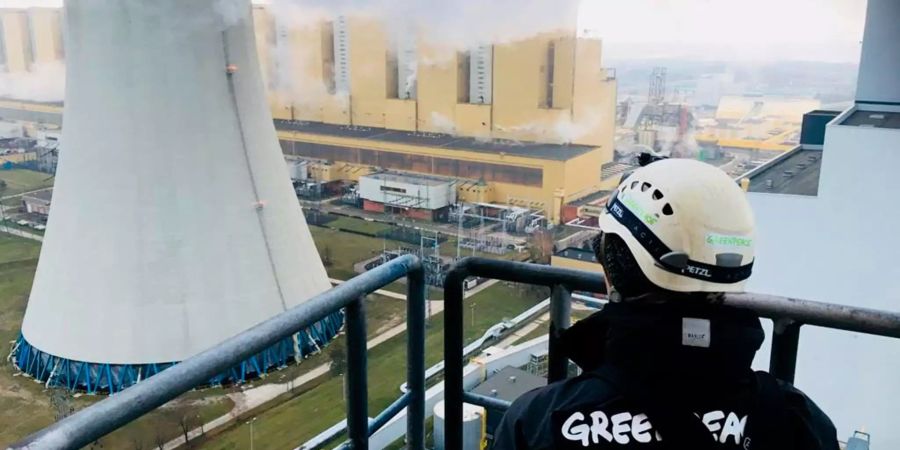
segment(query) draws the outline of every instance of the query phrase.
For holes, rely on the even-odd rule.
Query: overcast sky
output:
[[[606,55],[612,57],[624,57],[629,55],[753,59],[769,60],[793,59],[858,62],[865,12],[865,0],[583,0],[580,13],[581,26],[595,29],[605,42]]]
[[[659,57],[758,60],[776,60],[791,59],[844,62],[857,62],[864,20],[865,0],[582,0],[580,27],[593,29],[605,42],[605,56],[613,58],[639,57]],[[0,0],[0,7],[59,6],[62,0]]]

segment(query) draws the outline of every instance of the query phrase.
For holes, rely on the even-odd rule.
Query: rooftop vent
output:
[[[786,178],[790,178],[794,176],[794,171],[790,170],[786,170],[783,172],[783,176]]]
[[[765,181],[765,185],[767,189],[772,189],[774,184],[773,180],[771,179],[766,179]]]

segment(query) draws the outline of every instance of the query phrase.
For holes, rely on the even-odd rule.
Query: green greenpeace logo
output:
[[[707,244],[714,246],[741,247],[752,247],[752,239],[739,236],[729,236],[710,233],[706,235],[706,240]]]
[[[621,200],[628,208],[634,214],[643,221],[649,225],[655,224],[658,220],[655,216],[648,213],[631,197],[627,197]]]

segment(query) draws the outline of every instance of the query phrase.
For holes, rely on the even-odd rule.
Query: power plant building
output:
[[[612,186],[616,179],[601,180],[601,167],[613,159],[616,83],[613,72],[601,66],[602,46],[598,39],[576,36],[574,17],[571,27],[501,44],[482,44],[463,49],[446,47],[423,31],[408,30],[400,39],[391,39],[380,20],[358,16],[341,16],[301,26],[281,21],[265,5],[254,5],[252,13],[262,81],[269,91],[268,98],[284,154],[311,160],[310,176],[318,181],[358,181],[360,176],[387,170],[457,178],[459,201],[477,201],[524,207],[541,212],[558,224],[561,206]],[[62,122],[46,109],[61,111],[61,107],[0,99],[0,118]],[[25,54],[28,21],[25,10],[4,10],[3,17],[15,26],[5,27],[7,53]],[[42,43],[54,42],[52,27],[34,28]],[[31,24],[53,23],[42,17]]]

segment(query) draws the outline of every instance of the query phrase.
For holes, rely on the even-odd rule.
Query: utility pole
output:
[[[254,450],[254,435],[253,426],[255,422],[257,419],[257,417],[253,417],[250,421],[246,422],[250,427],[250,450]]]

